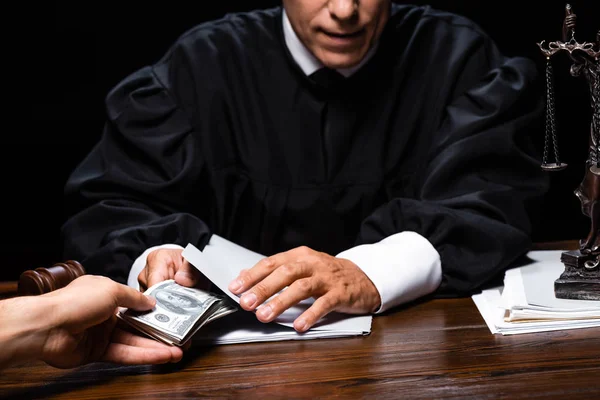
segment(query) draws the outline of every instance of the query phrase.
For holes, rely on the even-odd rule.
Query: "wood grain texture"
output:
[[[546,242],[534,243],[532,246],[532,250],[574,250],[579,249],[579,240],[565,240],[567,241]]]
[[[322,398],[404,398],[429,399],[452,398],[490,398],[591,399],[600,396],[600,328],[505,336],[492,335],[470,298],[436,300],[408,306],[387,315],[374,317],[372,335],[362,337],[229,345],[210,347],[193,347],[180,364],[165,366],[117,366],[106,364],[95,364],[72,370],[58,370],[39,363],[7,369],[0,374],[0,396],[7,398],[109,399],[198,398],[284,398],[289,399]]]

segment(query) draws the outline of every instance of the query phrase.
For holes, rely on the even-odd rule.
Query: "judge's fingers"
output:
[[[154,262],[146,265],[142,273],[145,273],[145,285],[147,289],[154,285],[163,281],[174,278],[174,273],[173,269],[166,264],[158,262]]]
[[[244,310],[253,310],[268,299],[297,280],[311,275],[310,267],[305,262],[292,262],[278,267],[273,272],[257,283],[241,296],[240,304]]]
[[[335,295],[333,291],[326,294],[316,299],[314,303],[294,321],[294,329],[299,332],[305,332],[325,316],[336,309],[340,302],[340,297]]]
[[[230,283],[228,288],[232,293],[237,294],[242,293],[250,288],[270,274],[276,269],[291,262],[296,262],[298,259],[295,249],[285,252],[276,254],[272,256],[263,258],[251,268],[246,270],[242,270],[238,276]]]
[[[200,272],[190,264],[187,260],[183,260],[182,264],[179,267],[174,277],[175,281],[179,284],[184,286],[193,287],[197,285],[201,280],[202,276]]]
[[[145,286],[148,288],[154,285],[169,279],[174,279],[175,274],[182,265],[183,263],[183,259],[181,255],[182,251],[181,249],[160,248],[152,251],[147,255],[145,268],[142,270],[141,281],[145,280]]]
[[[291,307],[304,300],[311,297],[316,293],[320,291],[319,282],[313,278],[303,278],[294,281],[290,286],[264,304],[259,307],[256,312],[257,319],[263,322],[271,322],[286,310]]]
[[[142,270],[138,276],[138,282],[140,286],[140,290],[144,291],[154,284],[150,282],[159,282],[168,279],[165,273],[160,271],[159,268],[155,267],[154,268],[147,264]]]
[[[144,267],[140,272],[137,279],[138,281],[140,291],[144,291],[148,288],[147,279],[147,267]]]

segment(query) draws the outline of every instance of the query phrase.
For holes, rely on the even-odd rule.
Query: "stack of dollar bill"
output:
[[[118,313],[118,317],[139,331],[167,344],[182,346],[203,326],[212,321],[237,311],[237,305],[225,296],[195,288],[184,287],[178,284],[173,280],[166,280],[147,289],[144,293],[156,299],[156,306],[150,311],[140,312],[129,309],[123,309]]]

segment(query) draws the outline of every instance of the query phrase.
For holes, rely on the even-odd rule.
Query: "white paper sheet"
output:
[[[495,334],[509,335],[560,330],[600,327],[600,315],[597,307],[589,307],[599,302],[557,299],[554,295],[554,281],[564,271],[564,266],[560,261],[561,251],[533,251],[528,254],[533,262],[528,265],[510,270],[506,272],[503,286],[484,291],[471,297],[491,332]],[[507,321],[505,317],[508,310],[515,321]],[[527,320],[517,320],[520,318],[527,318]]]
[[[304,333],[298,333],[293,328],[273,323],[264,324],[257,320],[253,313],[246,312],[237,312],[226,317],[215,321],[205,326],[194,336],[193,341],[194,345],[212,345],[278,341],[287,340],[304,340],[324,338],[352,337],[363,336],[354,331],[347,332],[341,331],[310,330]]]
[[[201,251],[191,244],[187,245],[181,255],[210,280],[221,290],[239,305],[239,297],[228,290],[229,283],[236,278],[242,269],[249,269],[265,256],[247,249],[223,238],[215,235],[211,238],[211,245],[207,246]],[[354,334],[367,334],[371,332],[372,315],[357,316],[333,312],[329,314],[315,324],[306,336],[316,335],[315,331],[319,331],[326,335],[330,335],[334,333],[345,335]],[[274,323],[293,329],[293,321],[299,316],[311,305],[314,299],[310,298],[287,310],[274,320]]]
[[[531,256],[535,263],[524,268],[521,268],[522,284],[525,289],[526,298],[529,305],[535,305],[554,309],[571,310],[596,310],[600,311],[600,301],[584,300],[564,299],[556,298],[554,292],[554,281],[559,278],[564,270],[564,265],[560,260],[561,251],[535,251]]]

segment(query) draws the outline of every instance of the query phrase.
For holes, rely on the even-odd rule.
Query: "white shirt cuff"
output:
[[[127,282],[127,285],[138,290],[140,289],[138,278],[140,273],[146,265],[147,260],[147,256],[154,250],[163,248],[168,249],[183,249],[183,247],[179,245],[173,244],[165,244],[151,247],[144,251],[134,262],[131,267]]]
[[[381,306],[375,313],[380,313],[401,304],[406,303],[431,293],[439,287],[442,277],[441,261],[439,254],[428,240],[414,232],[406,231],[389,236],[377,243],[357,246],[340,253],[335,257],[348,259],[356,264],[367,276],[373,283],[379,292],[381,299]]]

